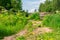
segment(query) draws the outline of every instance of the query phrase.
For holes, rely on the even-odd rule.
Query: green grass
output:
[[[43,21],[42,24],[46,26],[56,28],[60,28],[60,14],[53,14],[45,16]]]
[[[0,14],[0,38],[4,37],[5,36],[9,36],[14,34],[20,31],[21,29],[22,31],[27,23],[27,18],[24,16],[20,16],[20,13],[15,14],[17,15],[11,14],[9,14],[9,15],[5,13],[6,14]]]
[[[17,38],[15,39],[17,40],[26,40],[24,36],[22,36]]]
[[[59,40],[60,39],[60,35],[53,33],[47,33],[49,34],[45,33],[47,34],[41,34],[37,36],[38,40],[42,40],[40,39],[45,40]]]
[[[53,30],[53,35],[56,36],[52,39],[56,40],[60,40],[60,14],[58,12],[57,14],[53,14],[47,15],[45,16],[43,22],[42,21],[43,26],[52,28]],[[51,34],[51,36],[52,36],[52,35]]]

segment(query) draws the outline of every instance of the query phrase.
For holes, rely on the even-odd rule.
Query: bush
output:
[[[29,19],[37,20],[41,20],[40,19],[39,13],[32,13],[29,17]]]
[[[45,26],[56,28],[60,28],[60,14],[53,14],[45,16],[43,22],[41,23]]]
[[[23,29],[25,28],[23,27],[27,24],[27,20],[26,17],[22,16],[21,17],[19,13],[15,14],[17,15],[12,14],[8,15],[8,13],[4,13],[6,14],[0,14],[0,39],[2,37],[11,35],[16,33]]]

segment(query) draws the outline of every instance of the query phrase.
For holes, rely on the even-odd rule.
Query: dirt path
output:
[[[43,33],[41,34],[46,33],[52,32],[52,29],[45,27],[41,28],[43,27],[39,28],[36,28],[33,32],[35,35]],[[24,30],[20,32],[15,35],[7,37],[6,37],[2,40],[17,40],[14,38],[25,35],[27,32],[27,30]]]
[[[47,27],[39,27],[35,29],[31,32],[36,35],[43,33],[41,34],[52,32],[52,29],[51,29]],[[16,40],[16,37],[22,36],[28,33],[28,30],[23,30],[21,31],[15,35],[9,36],[8,37],[4,37],[4,39],[2,40]],[[42,23],[39,21],[32,21],[34,25]]]
[[[33,32],[36,34],[40,34],[49,33],[53,32],[51,31],[53,30],[47,27],[42,27],[40,28],[36,28]]]
[[[27,32],[27,30],[23,30],[21,31],[15,35],[10,36],[6,37],[5,36],[3,40],[17,40],[14,38],[25,35]]]

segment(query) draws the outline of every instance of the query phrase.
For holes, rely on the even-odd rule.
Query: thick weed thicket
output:
[[[56,28],[60,28],[60,14],[53,14],[45,16],[43,22],[42,22],[44,26],[46,26]]]
[[[25,28],[23,27],[26,25],[27,21],[26,17],[22,16],[20,16],[20,13],[15,14],[17,15],[12,14],[8,15],[9,14],[0,14],[0,39],[2,37],[11,35],[16,33]]]

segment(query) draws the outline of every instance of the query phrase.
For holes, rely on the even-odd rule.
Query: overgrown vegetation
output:
[[[59,11],[60,10],[60,6],[59,3],[60,5],[60,0],[46,0],[45,2],[40,4],[39,9],[40,12],[55,12],[57,9]]]
[[[26,40],[24,36],[22,36],[17,38],[15,39],[17,40]]]
[[[8,10],[14,10],[15,11],[22,10],[22,4],[21,0],[0,0],[0,6],[3,7]]]
[[[29,15],[29,19],[36,20],[40,20],[40,14],[38,12],[34,12],[36,13],[31,13],[33,14]]]
[[[43,23],[42,21],[43,26],[52,28],[53,30],[53,34],[55,38],[51,40],[59,40],[60,38],[59,39],[60,35],[60,13],[56,13],[58,14],[51,14],[53,15],[49,14],[51,15],[46,15],[44,18]],[[52,36],[52,35],[51,34],[51,36]]]
[[[59,40],[60,39],[60,35],[55,32],[51,32],[53,33],[47,33],[43,34],[35,35],[32,33],[28,35],[28,34],[23,36],[17,37],[16,40],[30,40],[28,39],[33,40]]]
[[[23,29],[24,29],[24,28],[27,23],[27,18],[25,16],[21,16],[21,13],[17,13],[16,15],[7,13],[3,13],[5,14],[0,14],[0,37],[8,36],[16,33]],[[9,14],[9,15],[8,16],[8,14]]]
[[[50,33],[39,34],[37,35],[35,34],[34,36],[34,33],[32,31],[34,30],[35,26],[32,27],[32,23],[29,23],[28,27],[27,25],[29,33],[26,34],[26,35],[18,37],[17,38],[16,40],[18,39],[19,40],[28,40],[26,39],[30,40],[28,39],[33,40],[59,40],[60,38],[60,30],[59,32],[60,28],[60,21],[59,23],[60,18],[59,20],[60,14],[59,13],[55,14],[50,15],[52,14],[50,14],[45,16],[43,22],[42,21],[43,25],[42,27],[48,27],[52,29],[52,32]],[[30,28],[29,26],[30,24]],[[29,22],[30,22],[30,21],[29,20]],[[32,29],[32,30],[31,31],[31,29]]]
[[[28,13],[28,9],[26,13],[25,10],[22,10],[22,0],[0,0],[0,38],[3,38],[7,36],[10,36],[13,35],[24,29],[25,30],[26,29],[27,30],[27,34],[16,38],[16,40],[28,40],[28,39],[31,39],[31,40],[60,40],[60,14],[59,11],[60,11],[60,6],[59,5],[60,4],[60,0],[46,0],[45,2],[40,4],[40,6],[39,6],[39,12],[38,12],[35,10],[35,12],[30,14]],[[36,34],[34,33],[35,32],[35,29],[39,30],[37,28],[41,28],[41,21],[42,21],[42,27],[48,27],[52,29],[52,32],[51,33],[42,33],[42,34],[38,34],[36,33]],[[43,18],[43,20],[40,20],[40,15],[39,12],[48,12],[48,15],[47,15]],[[49,14],[49,11],[51,14]],[[41,33],[41,32],[38,32],[38,33]],[[56,11],[57,11],[57,12]],[[34,32],[33,31],[34,31]],[[37,35],[36,34],[37,34]],[[19,36],[19,35],[18,36]]]
[[[43,21],[43,25],[50,27],[56,28],[60,28],[60,13],[56,13],[58,14],[54,14],[50,15],[52,14],[48,15],[45,16]]]

